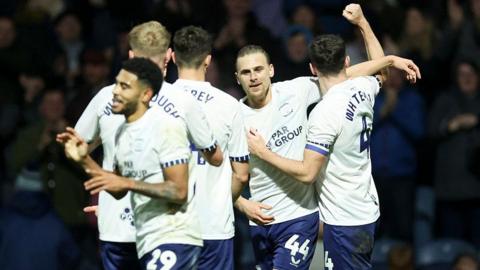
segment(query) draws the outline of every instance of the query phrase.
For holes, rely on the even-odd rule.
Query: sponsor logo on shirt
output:
[[[282,145],[287,143],[293,140],[301,134],[302,132],[303,127],[299,126],[293,130],[289,130],[288,126],[284,126],[274,132],[269,140],[267,144],[268,149],[272,149],[272,147],[281,147]]]

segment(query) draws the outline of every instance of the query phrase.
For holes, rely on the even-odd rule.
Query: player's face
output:
[[[273,65],[269,64],[266,57],[263,53],[253,53],[251,54],[245,55],[237,59],[237,70],[236,74],[237,80],[247,95],[248,99],[255,100],[253,101],[265,100],[270,92],[271,84],[271,78],[274,74]]]
[[[116,78],[116,84],[114,88],[113,93],[112,112],[116,114],[130,115],[134,113],[142,102],[141,100],[143,90],[140,84],[136,75],[127,71],[122,69],[119,73]]]

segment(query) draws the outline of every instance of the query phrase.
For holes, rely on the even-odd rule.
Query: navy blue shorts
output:
[[[137,270],[141,269],[137,254],[135,242],[128,243],[100,241],[101,257],[103,265],[105,270],[127,270],[131,269],[133,270]]]
[[[148,270],[176,270],[193,269],[197,269],[198,265],[198,259],[200,254],[201,248],[200,246],[189,245],[183,244],[162,244],[150,252],[144,255],[140,260],[143,269]]]
[[[234,266],[233,257],[233,237],[232,239],[222,240],[204,240],[204,245],[201,251],[198,266],[198,270],[233,270]]]
[[[325,255],[325,269],[343,269],[347,270],[354,269],[372,269],[371,258],[374,242],[374,238],[376,226],[376,222],[358,226],[337,226],[324,224],[323,235],[323,240]]]
[[[319,228],[319,212],[314,213],[288,221],[276,224],[263,226],[250,226],[250,232],[256,259],[257,269],[266,270],[270,270],[273,268],[281,270],[290,269],[308,269],[314,254]]]

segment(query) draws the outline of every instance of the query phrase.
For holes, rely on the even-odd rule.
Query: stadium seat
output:
[[[388,270],[388,256],[389,252],[393,247],[398,246],[405,244],[403,241],[392,239],[386,238],[382,238],[377,240],[376,239],[374,246],[372,254],[372,262],[373,270]]]
[[[475,248],[470,244],[461,240],[453,239],[439,239],[430,242],[426,244],[420,248],[416,251],[416,263],[417,269],[422,270],[447,270],[451,269],[452,264],[457,256],[464,253],[475,253]]]
[[[435,208],[435,197],[434,192],[432,187],[425,186],[421,186],[416,189],[415,207],[414,228],[414,246],[417,248],[421,247],[433,239],[433,228]]]

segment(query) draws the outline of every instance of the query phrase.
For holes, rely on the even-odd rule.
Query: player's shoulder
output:
[[[92,101],[96,102],[97,104],[104,103],[106,104],[107,103],[111,101],[113,96],[113,92],[115,85],[116,84],[113,84],[106,86],[99,90],[95,96],[93,97]]]
[[[311,87],[309,86],[317,85],[318,81],[319,80],[315,77],[309,76],[303,76],[288,80],[273,83],[271,88],[277,89],[280,91],[285,91],[292,90],[292,88]]]

